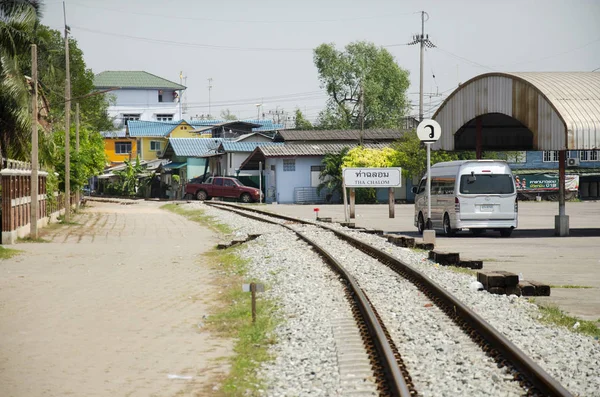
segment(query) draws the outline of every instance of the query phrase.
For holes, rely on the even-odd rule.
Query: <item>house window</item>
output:
[[[157,121],[172,121],[173,119],[173,114],[157,114],[156,117]]]
[[[115,142],[115,153],[118,154],[127,154],[131,153],[132,146],[132,142]]]
[[[295,159],[283,159],[283,171],[295,171]]]
[[[158,92],[158,100],[159,104],[161,102],[163,102],[163,92],[164,91],[160,90]]]
[[[559,156],[559,151],[543,151],[543,162],[558,162]]]
[[[594,150],[589,150],[591,151],[580,151],[579,154],[580,161],[598,161],[598,151]]]
[[[159,141],[150,141],[150,151],[155,151],[157,152],[161,150],[161,142]]]
[[[128,121],[133,120],[140,120],[140,114],[123,114],[122,116],[123,124],[126,125],[127,125]]]

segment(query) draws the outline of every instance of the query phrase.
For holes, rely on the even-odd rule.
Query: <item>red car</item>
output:
[[[229,177],[210,177],[202,183],[195,182],[194,179],[187,183],[185,191],[186,195],[190,195],[201,201],[208,200],[213,197],[228,198],[238,199],[246,203],[257,201],[261,198],[262,193],[259,189],[243,185],[238,179]]]

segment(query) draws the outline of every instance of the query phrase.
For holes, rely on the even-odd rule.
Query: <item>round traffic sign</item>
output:
[[[441,126],[435,120],[429,119],[423,119],[419,124],[417,128],[417,135],[422,142],[434,142],[440,139],[441,133]]]

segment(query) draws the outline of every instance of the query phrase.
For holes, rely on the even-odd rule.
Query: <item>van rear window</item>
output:
[[[460,181],[460,193],[467,194],[507,194],[514,193],[514,184],[511,175],[507,174],[475,174],[474,177],[470,175],[462,175]]]

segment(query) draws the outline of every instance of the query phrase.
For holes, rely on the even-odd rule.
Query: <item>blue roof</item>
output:
[[[281,146],[285,143],[281,142],[246,142],[222,141],[221,146],[225,152],[251,152],[255,150],[259,146]]]
[[[170,138],[168,144],[172,147],[174,152],[177,157],[202,157],[208,154],[214,154],[222,140],[219,138]]]
[[[134,137],[165,137],[178,126],[183,122],[188,124],[195,128],[202,126],[193,121],[182,120],[174,121],[154,121],[130,120],[128,123],[129,136]]]
[[[123,129],[122,130],[108,131],[100,131],[100,135],[105,138],[125,138],[126,136],[126,131],[127,130]]]

